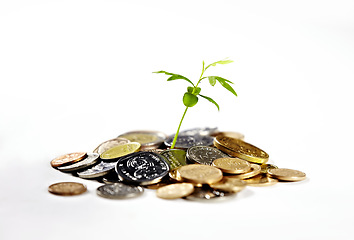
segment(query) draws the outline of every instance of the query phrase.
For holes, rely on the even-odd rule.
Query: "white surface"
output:
[[[28,1],[2,0],[0,4],[0,77],[1,85],[0,106],[0,177],[0,239],[193,239],[340,239],[353,239],[354,192],[353,167],[353,141],[354,13],[354,1],[107,1]],[[209,63],[229,56],[235,63],[210,69],[210,74],[220,75],[235,82],[234,87],[239,96],[235,98],[219,86],[212,88],[205,82],[201,84],[203,94],[213,97],[221,106],[220,112],[211,104],[203,100],[187,113],[182,128],[217,126],[221,130],[243,132],[248,141],[266,150],[276,165],[305,171],[309,179],[300,183],[279,184],[268,188],[248,188],[233,200],[220,203],[200,203],[181,200],[169,201],[158,199],[153,191],[146,191],[143,197],[125,201],[110,201],[96,196],[95,189],[101,184],[76,178],[51,169],[49,162],[56,156],[75,151],[91,151],[101,142],[126,131],[139,129],[160,130],[169,134],[174,133],[184,109],[181,99],[187,86],[185,81],[166,82],[166,77],[150,73],[161,70],[179,73],[194,79],[199,77],[202,59]],[[58,181],[78,181],[87,184],[88,192],[82,196],[64,198],[49,194],[46,187]]]

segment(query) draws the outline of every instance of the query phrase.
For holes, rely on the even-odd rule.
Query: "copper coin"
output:
[[[85,152],[76,152],[74,153],[66,154],[58,157],[52,160],[51,162],[51,166],[55,168],[67,164],[73,163],[81,160],[87,156],[87,153]]]
[[[58,195],[65,196],[69,196],[78,195],[83,193],[87,190],[86,186],[80,183],[74,182],[59,182],[61,183],[56,183],[49,186],[48,191],[53,194]]]

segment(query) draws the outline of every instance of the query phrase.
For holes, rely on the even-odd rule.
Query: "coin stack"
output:
[[[305,179],[306,175],[301,171],[283,168],[279,168],[272,164],[267,164],[269,156],[265,151],[244,141],[244,136],[236,132],[220,132],[215,128],[196,128],[180,132],[174,149],[170,149],[174,135],[169,136],[157,131],[134,131],[125,133],[99,144],[92,153],[78,152],[63,155],[51,160],[51,166],[61,172],[70,173],[81,178],[96,180],[105,184],[96,189],[97,196],[113,199],[120,199],[136,197],[141,195],[145,189],[156,189],[157,198],[170,199],[182,198],[187,200],[202,201],[223,200],[233,197],[247,186],[269,186],[284,181],[300,181]],[[49,192],[59,195],[77,195],[86,192],[86,186],[80,183],[72,182],[54,183],[48,188]]]

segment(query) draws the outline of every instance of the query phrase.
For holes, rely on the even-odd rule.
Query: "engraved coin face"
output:
[[[112,161],[117,160],[117,158],[124,156],[137,151],[140,149],[140,143],[136,142],[130,142],[125,144],[117,146],[116,146],[107,150],[100,155],[101,159],[103,160],[107,160]]]
[[[147,152],[138,152],[130,154],[119,159],[116,166],[116,171],[119,177],[124,181],[142,185],[147,185],[154,184],[160,181],[163,177],[167,175],[169,171],[169,166],[161,155],[155,153]]]
[[[196,128],[180,131],[179,135],[187,135],[191,136],[198,135],[206,136],[210,136],[216,133],[217,133],[218,130],[217,127],[213,128],[206,127],[204,128]]]
[[[206,165],[196,164],[192,164],[190,165],[186,165],[179,168],[177,170],[178,173],[181,178],[189,182],[192,182],[200,184],[210,184],[215,183],[221,180],[223,176],[222,171],[219,169],[212,166]]]
[[[141,195],[144,191],[142,187],[138,186],[134,186],[128,185],[121,183],[116,183],[114,184],[108,184],[98,187],[96,191],[97,195],[98,195],[105,198],[114,199],[123,199],[136,197]]]
[[[261,167],[259,165],[255,164],[250,164],[251,170],[248,172],[241,174],[234,174],[226,176],[224,177],[226,178],[230,178],[245,179],[253,177],[261,173]]]
[[[57,195],[68,196],[78,195],[83,193],[87,190],[86,186],[80,183],[74,182],[59,182],[61,183],[56,183],[49,186],[48,191],[53,194]]]
[[[246,179],[242,180],[246,182],[248,186],[261,187],[266,186],[270,186],[275,184],[279,182],[277,181],[279,180],[268,177],[266,174],[259,174],[251,178]]]
[[[160,154],[164,157],[165,157],[166,162],[169,164],[170,169],[174,169],[184,165],[187,165],[186,158],[186,151],[179,149],[168,149],[170,150],[166,150],[161,153]]]
[[[214,160],[220,158],[226,158],[229,156],[227,155],[216,148],[207,146],[196,146],[188,148],[187,152],[187,156],[188,160],[193,161],[191,162],[207,165],[211,165]]]
[[[236,158],[218,158],[213,161],[212,165],[222,170],[223,172],[228,173],[238,174],[243,173],[250,171],[251,167],[250,168],[250,163],[244,160]]]
[[[166,135],[164,133],[156,131],[130,131],[132,132],[128,132],[121,135],[118,137],[122,137],[128,139],[133,142],[138,142],[140,143],[142,148],[148,147],[151,146],[158,146],[162,144],[166,137]]]
[[[232,156],[240,158],[251,162],[262,164],[268,161],[269,156],[267,153],[260,149],[254,146],[239,139],[229,137],[225,136],[217,136],[214,140],[214,145],[221,150],[224,151],[224,149],[220,149],[220,147],[224,148],[228,150],[229,150],[228,154]]]
[[[186,149],[190,147],[197,146],[210,146],[213,144],[213,140],[214,138],[209,136],[195,135],[192,136],[188,135],[183,135],[181,136],[179,135],[176,142],[175,147],[178,148],[182,149]],[[169,147],[171,147],[173,142],[174,136],[175,135],[170,135],[164,142],[164,144]]]
[[[300,181],[305,179],[306,178],[306,174],[300,171],[291,169],[281,168],[277,168],[279,169],[269,169],[268,171],[268,175],[273,178],[276,178],[280,180],[287,181]]]
[[[115,168],[116,162],[100,162],[100,163],[91,168],[88,169],[77,173],[80,178],[95,178],[103,176],[107,174],[113,170]]]
[[[234,193],[230,193],[219,190],[212,189],[206,188],[195,188],[194,192],[186,197],[184,197],[184,199],[194,201],[202,201],[200,202],[209,201],[214,201],[227,200],[232,198],[236,196],[236,194]]]
[[[122,145],[130,142],[130,140],[123,138],[118,137],[118,138],[111,139],[106,141],[102,143],[92,152],[97,153],[100,155],[104,152],[111,148],[115,147],[116,146]]]
[[[210,185],[211,188],[228,192],[234,192],[234,193],[242,191],[246,186],[247,184],[242,180],[234,178],[223,178],[221,181]]]
[[[58,170],[65,172],[69,172],[79,170],[90,166],[93,165],[98,162],[99,158],[99,154],[97,153],[87,153],[87,157],[80,161],[74,163],[67,166],[58,167]]]
[[[167,185],[157,189],[156,193],[157,197],[165,199],[174,199],[184,197],[190,195],[194,190],[194,185],[190,183],[177,183],[173,184]]]
[[[79,161],[86,157],[87,152],[76,152],[74,153],[66,154],[58,157],[52,160],[51,162],[51,166],[55,168],[61,166]]]

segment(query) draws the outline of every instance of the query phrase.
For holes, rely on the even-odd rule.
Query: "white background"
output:
[[[0,164],[0,239],[229,239],[353,239],[354,202],[353,157],[354,1],[227,1],[117,1],[110,0],[31,1],[1,0],[0,5]],[[165,77],[151,72],[163,70],[182,74],[195,81],[199,77],[203,60],[210,63],[230,56],[235,62],[208,70],[210,75],[219,75],[234,82],[237,98],[219,86],[211,87],[206,81],[201,83],[202,93],[215,99],[221,108],[219,113],[212,104],[203,99],[187,113],[182,128],[215,126],[224,131],[237,131],[245,134],[245,140],[267,151],[272,162],[279,166],[304,171],[309,178],[304,182],[279,184],[268,188],[247,188],[233,200],[215,203],[203,203],[180,200],[168,201],[157,198],[153,190],[147,190],[141,198],[119,201],[100,198],[94,193],[99,183],[76,178],[52,169],[49,162],[54,158],[65,153],[80,151],[91,151],[100,143],[127,131],[141,129],[162,131],[168,134],[174,133],[184,109],[181,99],[188,84],[184,81],[167,82]],[[49,194],[46,190],[50,184],[62,181],[77,181],[87,184],[88,192],[80,196],[60,197]]]

